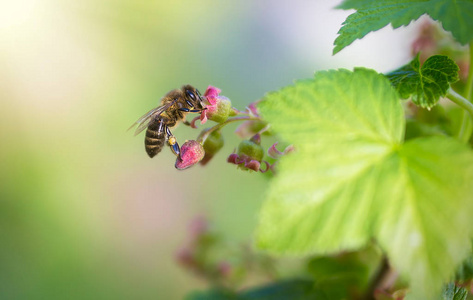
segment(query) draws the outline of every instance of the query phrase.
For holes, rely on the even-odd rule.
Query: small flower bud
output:
[[[260,100],[253,102],[248,105],[247,109],[250,115],[255,117],[259,117],[259,113],[257,107],[257,106],[260,101]]]
[[[195,265],[195,257],[193,251],[189,247],[185,247],[180,249],[179,249],[176,254],[176,259],[178,263],[187,268],[193,268]]]
[[[267,124],[266,122],[258,120],[252,120],[250,121],[246,121],[239,125],[235,131],[235,132],[240,138],[245,139],[249,137],[254,135],[262,130]]]
[[[294,146],[292,145],[287,146],[284,150],[283,152],[279,151],[276,147],[278,143],[277,142],[271,146],[268,150],[267,152],[269,157],[276,159],[279,158],[279,157],[291,152],[294,151]]]
[[[258,145],[262,144],[261,143],[261,136],[260,134],[256,134],[250,138],[250,141]]]
[[[217,101],[215,105],[209,108],[207,112],[206,111],[207,117],[208,119],[218,123],[222,123],[226,121],[232,111],[231,102],[228,98],[223,96],[219,96]]]
[[[203,216],[198,216],[191,220],[189,224],[188,229],[189,232],[191,237],[191,240],[194,241],[204,234],[209,231],[209,224],[207,218]]]
[[[242,169],[247,169],[251,170],[256,171],[256,172],[260,170],[260,167],[261,163],[259,161],[255,160],[250,160],[246,162],[245,163],[244,165],[240,165],[238,166]]]
[[[213,131],[207,138],[204,143],[203,147],[205,151],[205,155],[200,164],[203,165],[207,164],[210,159],[222,148],[224,144],[224,140],[222,135],[220,131]]]
[[[219,275],[224,277],[228,277],[231,275],[232,271],[232,266],[230,263],[226,261],[223,261],[219,263],[217,268],[218,270]]]
[[[180,149],[180,153],[176,160],[175,167],[180,170],[186,169],[197,163],[203,159],[205,152],[203,146],[198,142],[194,140],[189,140],[184,143]]]
[[[245,140],[240,143],[238,147],[237,152],[230,155],[227,160],[229,162],[238,165],[238,169],[239,168],[243,170],[248,170],[259,171],[262,159],[264,155],[264,149],[256,142],[259,142],[258,138],[255,137],[253,140]]]
[[[255,160],[259,162],[261,162],[263,158],[264,154],[264,151],[262,146],[250,140],[243,140],[239,145],[237,151],[237,153],[240,157],[245,156],[249,158],[251,160]]]
[[[235,153],[231,153],[227,159],[227,162],[238,165],[240,163],[239,159],[239,155]]]

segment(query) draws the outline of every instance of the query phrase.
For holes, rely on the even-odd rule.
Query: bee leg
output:
[[[172,134],[169,128],[167,127],[166,126],[166,131],[168,143],[170,147],[172,152],[177,156],[179,156],[180,152],[180,148],[178,143],[176,139]]]
[[[179,108],[180,111],[187,112],[197,113],[201,113],[203,111],[200,109],[193,109],[183,108]]]

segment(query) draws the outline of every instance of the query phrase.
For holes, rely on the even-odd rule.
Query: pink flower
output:
[[[254,102],[253,102],[249,104],[247,108],[248,112],[251,116],[258,117],[259,117],[259,113],[257,109],[257,104],[261,101],[259,100]]]
[[[182,146],[180,150],[180,155],[177,157],[175,165],[176,169],[182,170],[190,167],[202,160],[205,154],[203,146],[198,142],[194,140],[190,140],[185,142]]]
[[[231,112],[231,102],[227,97],[219,95],[221,90],[213,86],[209,86],[205,92],[204,96],[209,104],[207,105],[205,110],[201,113],[200,120],[201,120],[201,124],[205,124],[207,120],[211,120],[220,123],[226,121]]]
[[[203,216],[198,216],[191,220],[188,227],[188,232],[190,233],[192,241],[198,240],[202,235],[208,232],[209,228],[209,226],[207,218]]]
[[[267,152],[269,157],[276,159],[279,158],[279,157],[291,152],[295,150],[294,149],[293,145],[290,145],[285,148],[283,152],[279,151],[276,147],[278,143],[277,142],[271,146],[268,150]]]
[[[218,97],[221,91],[219,88],[215,87],[209,85],[207,89],[204,94],[204,95],[207,99],[212,105],[216,103]]]

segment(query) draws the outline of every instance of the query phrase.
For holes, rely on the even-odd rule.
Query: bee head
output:
[[[186,85],[182,88],[188,101],[190,101],[193,105],[193,107],[200,108],[202,108],[202,102],[203,100],[201,95],[199,91],[195,88],[190,85]]]

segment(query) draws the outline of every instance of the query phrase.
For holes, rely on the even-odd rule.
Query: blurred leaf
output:
[[[421,68],[418,56],[408,64],[386,75],[391,81],[402,98],[406,99],[412,96],[412,101],[417,105],[429,109],[439,102],[440,97],[445,96],[451,83],[458,81],[458,67],[455,62],[446,56],[436,55],[427,59]]]
[[[240,300],[241,298],[236,294],[231,291],[223,289],[213,289],[209,291],[199,292],[194,292],[188,295],[185,299],[188,300]]]
[[[391,262],[397,268],[405,271],[406,277],[410,279],[412,290],[422,290],[429,295],[429,288],[436,290],[446,280],[453,275],[456,267],[466,256],[470,247],[469,239],[471,235],[472,224],[470,215],[472,210],[471,203],[472,188],[470,183],[472,179],[472,152],[455,139],[436,137],[414,139],[405,143],[398,153],[387,159],[384,171],[379,172],[382,179],[378,181],[378,189],[377,199],[382,200],[384,208],[380,213],[378,227],[376,235],[380,243],[387,252]]]
[[[456,39],[462,44],[466,44],[473,40],[473,6],[473,1],[469,0],[461,0],[457,1],[445,0],[347,0],[337,7],[343,9],[356,9],[357,11],[349,16],[344,22],[334,43],[335,45],[333,52],[335,54],[352,43],[355,39],[360,39],[370,32],[378,30],[389,24],[394,28],[407,25],[412,21],[416,20],[422,15],[427,14],[435,20],[440,21],[444,29],[451,32]]]
[[[469,240],[473,228],[471,195],[473,195],[473,154],[465,145],[447,137],[433,137],[416,139],[400,144],[405,123],[401,106],[397,95],[385,77],[371,70],[357,69],[353,72],[343,70],[317,73],[314,80],[301,81],[276,93],[269,94],[259,107],[263,117],[286,142],[293,143],[297,151],[280,159],[278,176],[274,178],[260,216],[260,225],[257,232],[257,246],[278,253],[310,254],[317,253],[331,253],[360,248],[373,238],[379,241],[393,266],[408,278],[415,294],[427,299],[440,291],[442,284],[453,275],[455,268],[466,256],[470,247]]]
[[[279,300],[292,299],[296,300],[315,299],[323,299],[318,291],[314,289],[314,284],[312,281],[299,279],[295,279],[293,280],[283,281],[272,284],[262,288],[250,290],[250,291],[242,293],[243,299],[248,300]]]
[[[413,139],[417,137],[437,135],[444,136],[451,136],[453,132],[457,132],[452,130],[452,121],[454,121],[450,116],[443,106],[439,105],[434,106],[431,110],[420,109],[413,105],[412,110],[413,108],[414,112],[412,116],[406,118],[406,125],[405,140]]]
[[[374,272],[378,267],[380,260],[380,253],[376,251],[373,247],[369,247],[360,251],[344,253],[334,256],[325,256],[313,258],[308,265],[309,272],[312,274],[316,282],[316,286],[321,290],[328,299],[356,299],[363,295],[368,285],[369,280]]]
[[[423,123],[417,120],[407,119],[406,122],[406,128],[405,139],[408,140],[424,136],[442,136],[447,134],[443,129],[439,124],[429,124]]]
[[[189,300],[284,300],[288,299],[295,300],[325,299],[318,291],[314,289],[314,284],[311,280],[296,279],[291,280],[281,281],[269,285],[248,290],[237,294],[224,290],[213,290],[206,292],[195,292],[185,299]]]
[[[453,106],[448,109],[446,113],[449,120],[447,127],[448,132],[453,133],[458,133],[461,131],[462,123],[461,121],[463,116],[465,112],[464,109],[458,106]]]
[[[458,287],[452,282],[447,285],[444,290],[442,299],[445,300],[465,300],[467,297],[468,293],[467,289],[466,289],[462,287]]]
[[[457,270],[455,279],[461,282],[462,282],[473,279],[473,255],[471,252],[470,254],[463,262],[459,267]]]

